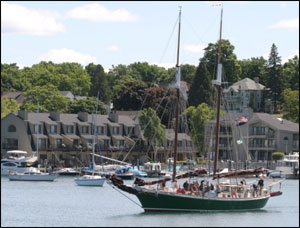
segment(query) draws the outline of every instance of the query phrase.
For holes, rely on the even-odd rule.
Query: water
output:
[[[73,177],[60,177],[53,182],[17,182],[11,181],[6,177],[1,177],[1,226],[26,227],[108,227],[116,226],[129,227],[179,227],[183,226],[210,227],[233,227],[237,226],[258,227],[299,227],[299,180],[287,180],[282,183],[283,195],[278,197],[271,197],[266,206],[262,209],[254,211],[242,212],[226,212],[178,213],[146,213],[137,205],[105,183],[103,187],[89,187],[77,186]],[[139,203],[136,197],[126,193],[122,193],[136,202]],[[129,183],[133,181],[125,181]]]

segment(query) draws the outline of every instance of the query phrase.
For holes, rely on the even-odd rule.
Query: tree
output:
[[[284,153],[280,152],[273,152],[272,155],[272,157],[275,161],[280,160],[284,157]]]
[[[260,84],[261,82],[264,86],[265,80],[265,75],[267,67],[267,62],[263,57],[259,57],[255,58],[253,57],[250,59],[246,59],[238,61],[238,62],[241,67],[241,79],[248,77],[249,78],[253,80],[254,80],[255,77],[258,77],[260,80]]]
[[[112,100],[113,104],[115,110],[127,110],[125,111],[132,110],[140,110],[142,106],[143,102],[145,98],[145,93],[148,88],[148,84],[142,81],[134,80],[135,81],[130,81],[124,84],[123,85],[114,96]]]
[[[282,72],[284,80],[284,89],[290,88],[293,90],[299,90],[299,60],[298,56],[295,55],[293,58],[288,60],[283,66],[283,72]]]
[[[1,91],[25,91],[30,85],[29,81],[24,77],[23,78],[21,72],[15,62],[14,64],[1,64]]]
[[[48,85],[40,86],[36,86],[28,90],[25,94],[25,98],[21,106],[21,109],[25,109],[29,112],[36,112],[37,108],[37,104],[39,104],[40,113],[41,112],[48,112],[52,111],[65,112],[68,110],[68,106],[70,102],[69,98],[62,96],[55,86],[54,86],[50,84]]]
[[[190,88],[189,91],[188,99],[189,105],[193,106],[197,106],[202,103],[206,103],[210,105],[213,105],[213,90],[211,78],[212,78],[211,75],[207,69],[207,65],[203,62],[200,62],[195,75],[194,79]]]
[[[92,63],[91,63],[85,67],[85,69],[90,76],[91,78],[91,87],[89,92],[89,96],[93,96],[96,97],[99,90],[99,99],[105,103],[107,103],[110,99],[110,95],[111,97],[110,91],[111,91],[108,85],[108,80],[103,68],[100,64],[96,65],[95,65]]]
[[[76,114],[80,112],[86,112],[90,114],[95,113],[97,98],[93,97],[94,98],[87,97],[89,98],[76,100],[70,104],[68,112]],[[99,100],[98,101],[98,114],[107,114],[107,112],[104,103]]]
[[[282,105],[283,103],[282,109],[283,107],[283,118],[294,122],[299,123],[299,90],[294,90],[294,91],[290,89],[287,89],[283,91],[281,95],[283,100]]]
[[[221,62],[223,66],[223,81],[229,82],[232,83],[236,82],[241,79],[240,78],[241,72],[241,68],[237,60],[236,56],[233,52],[235,47],[234,46],[230,44],[229,40],[221,40]],[[203,62],[207,64],[208,71],[209,71],[212,76],[212,80],[217,78],[216,77],[217,73],[217,68],[218,48],[219,42],[218,42],[214,44],[210,43],[207,45],[209,46],[204,49],[205,50],[204,55],[200,60],[200,62]]]
[[[13,99],[9,99],[7,96],[3,96],[2,98],[1,96],[1,119],[2,119],[10,113],[15,112],[17,112],[19,110],[20,106],[17,101]]]
[[[282,79],[281,57],[279,57],[276,45],[272,44],[271,50],[268,61],[268,65],[266,79],[266,86],[271,89],[271,93],[274,109],[274,111],[276,114],[278,109],[277,106],[279,102],[280,95],[282,91],[283,86]]]
[[[155,110],[157,114],[160,118],[163,124],[169,128],[172,123],[171,122],[175,115],[175,105],[177,100],[176,89],[172,88],[167,88],[163,87],[153,86],[147,90],[146,99],[145,97],[144,107],[146,108],[150,107]],[[180,110],[184,110],[186,106],[186,102],[182,94],[180,93],[179,103],[180,109]]]
[[[163,142],[166,138],[165,126],[161,123],[160,119],[152,108],[147,108],[140,112],[139,117],[139,122],[144,136],[153,147],[154,149],[154,153],[156,156],[157,149],[157,145],[162,144]],[[156,160],[155,156],[153,160]]]
[[[196,108],[195,106],[191,106],[187,109],[186,109],[184,113],[187,117],[190,128],[191,137],[198,150],[200,156],[205,154],[204,153],[204,133],[205,128],[204,123],[207,121],[212,120],[215,116],[215,111],[210,109],[209,106],[205,103],[201,103],[203,104],[199,104]]]

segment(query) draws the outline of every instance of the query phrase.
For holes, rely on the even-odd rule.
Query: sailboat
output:
[[[218,138],[220,127],[219,121],[220,115],[221,77],[222,73],[221,54],[221,36],[223,7],[221,13],[220,31],[218,67],[216,84],[218,92],[218,100],[216,128],[216,138],[214,164],[213,181],[216,181],[215,185],[209,185],[208,181],[202,180],[200,186],[198,181],[191,183],[185,182],[182,189],[178,187],[177,180],[184,178],[199,177],[207,175],[206,169],[195,169],[184,174],[176,175],[177,146],[178,124],[178,107],[180,79],[179,52],[180,41],[181,9],[179,10],[179,16],[178,42],[176,72],[176,88],[177,92],[175,133],[173,172],[172,178],[166,178],[155,181],[149,181],[147,182],[140,178],[136,178],[133,185],[125,185],[121,179],[114,175],[107,176],[108,183],[124,191],[135,195],[140,202],[144,211],[156,211],[160,212],[169,211],[182,211],[186,212],[207,211],[247,210],[263,208],[270,198],[270,192],[261,185],[258,192],[256,185],[252,188],[244,182],[233,184],[227,181],[220,182],[220,178],[236,178],[251,174],[259,174],[266,171],[261,168],[250,170],[237,171],[233,172],[217,173],[218,147]],[[171,187],[166,187],[167,181],[172,181]],[[156,187],[151,187],[155,184],[159,185]],[[147,189],[145,186],[149,186]]]
[[[28,167],[22,172],[9,172],[8,176],[10,181],[53,181],[57,178],[58,174],[41,172],[38,168],[32,167]],[[38,160],[39,146],[39,131],[37,135],[36,150],[36,156]],[[38,126],[40,122],[39,119],[39,104],[38,103],[37,108]]]
[[[75,179],[76,184],[80,186],[103,186],[104,183],[106,179],[105,177],[99,175],[95,175],[95,160],[94,158],[95,154],[96,136],[97,115],[98,103],[98,95],[97,97],[96,112],[93,119],[93,124],[94,128],[93,129],[93,138],[92,157],[92,164],[90,168],[92,172],[92,174],[87,174],[80,177],[76,178]]]

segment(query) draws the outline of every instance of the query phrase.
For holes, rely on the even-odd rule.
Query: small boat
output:
[[[95,174],[95,160],[94,158],[95,154],[96,136],[96,127],[97,123],[96,122],[97,118],[96,118],[98,106],[98,101],[96,105],[96,110],[93,121],[94,129],[93,128],[94,136],[93,134],[92,155],[92,162],[91,166],[88,170],[92,172],[91,174],[87,174],[80,177],[74,179],[77,185],[82,186],[98,186],[102,187],[106,179],[104,176],[98,175]]]
[[[272,197],[282,195],[283,194],[282,191],[279,190],[277,191],[270,192],[270,196]]]
[[[276,178],[295,179],[299,179],[299,152],[294,152],[293,154],[285,155],[282,160],[278,160],[277,163],[276,170],[272,171],[269,175],[269,177]]]
[[[75,179],[76,184],[80,186],[103,186],[104,182],[105,182],[106,178],[101,176],[95,175],[86,175],[76,178]]]
[[[10,181],[53,181],[57,178],[58,174],[54,174],[46,173],[42,172],[36,168],[32,167],[29,167],[25,172],[21,173],[16,173],[11,171],[8,176]]]
[[[115,170],[115,175],[119,177],[124,180],[133,180],[135,176],[133,172],[131,171],[131,167],[123,167]]]
[[[62,168],[58,170],[54,173],[57,173],[59,175],[72,176],[79,175],[80,173],[80,172],[72,168]]]

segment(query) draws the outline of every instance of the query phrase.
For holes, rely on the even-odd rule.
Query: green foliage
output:
[[[221,43],[221,62],[223,66],[223,81],[234,83],[240,80],[241,72],[241,68],[237,60],[236,56],[233,52],[235,47],[234,46],[230,44],[229,40],[222,40]],[[216,79],[217,70],[218,48],[219,42],[218,42],[214,44],[210,43],[207,45],[209,46],[204,49],[205,50],[203,58],[200,59],[200,62],[203,62],[207,64],[208,71],[209,71],[212,76],[212,79]]]
[[[204,149],[203,151],[204,143],[204,133],[205,128],[204,123],[207,121],[212,120],[215,116],[215,111],[210,109],[208,105],[206,103],[202,103],[196,107],[195,106],[191,106],[187,109],[186,109],[184,113],[187,117],[189,123],[191,136],[193,142],[196,146],[200,155],[204,155]]]
[[[147,92],[146,99],[144,103],[144,107],[146,108],[150,107],[156,111],[162,122],[162,123],[170,128],[172,118],[176,117],[175,116],[175,106],[177,99],[176,93],[176,89],[172,88],[168,89],[164,87],[160,87],[154,86],[147,90]],[[182,94],[180,93],[179,103],[180,109],[180,110],[184,110],[186,106],[186,102]]]
[[[32,88],[28,90],[25,94],[25,98],[21,106],[21,109],[25,109],[29,112],[36,112],[37,110],[37,104],[39,103],[40,109],[39,107],[40,112],[48,112],[52,111],[65,112],[68,110],[68,106],[70,102],[69,98],[65,97],[63,97],[56,87],[54,85],[48,84],[50,85],[38,86],[32,87]]]
[[[284,80],[284,89],[290,88],[293,90],[299,90],[299,60],[298,56],[294,56],[293,58],[288,60],[283,66],[283,72],[282,72]]]
[[[282,91],[283,87],[282,70],[281,61],[281,57],[279,57],[276,45],[274,43],[271,48],[271,50],[268,61],[268,67],[266,77],[266,86],[271,89],[271,94],[274,106],[275,114],[277,111],[277,105],[279,102],[280,95]]]
[[[280,152],[273,152],[272,155],[273,160],[278,161],[276,160],[280,160],[284,157],[284,153]]]
[[[108,79],[105,73],[103,68],[100,64],[96,65],[95,65],[92,63],[91,63],[85,67],[85,69],[90,76],[91,78],[91,88],[89,92],[89,96],[93,96],[96,97],[99,90],[99,99],[104,102],[106,103],[109,102],[111,94],[110,93],[110,89],[108,85]]]
[[[287,89],[283,91],[281,95],[283,100],[282,104],[283,114],[284,112],[283,118],[294,122],[299,123],[299,90],[294,90],[294,91],[290,89]]]
[[[30,85],[29,81],[24,77],[22,75],[16,63],[12,63],[14,64],[1,64],[1,91],[25,91]]]
[[[247,59],[238,61],[238,62],[241,67],[241,79],[248,77],[249,78],[253,80],[254,80],[255,77],[259,77],[260,81],[260,83],[264,85],[265,83],[265,77],[267,66],[267,61],[262,57],[258,57],[256,58],[252,57],[251,59]]]
[[[20,106],[17,101],[13,99],[9,99],[7,96],[3,96],[2,98],[1,96],[1,119],[2,119],[10,113],[15,112],[19,110]]]
[[[80,112],[86,112],[90,114],[95,113],[96,106],[97,100],[98,99],[94,97],[92,98],[87,97],[89,98],[76,100],[70,104],[68,112],[76,114]],[[99,100],[98,101],[98,109],[97,113],[100,114],[107,114],[104,103]]]
[[[205,62],[200,62],[198,67],[192,84],[189,91],[188,101],[190,106],[197,106],[202,103],[206,103],[212,106],[213,104],[213,89],[211,79],[212,77],[207,68],[207,64],[203,63]]]
[[[162,144],[163,142],[166,138],[165,127],[161,122],[155,111],[151,108],[147,108],[140,112],[139,117],[139,122],[143,131],[144,136],[151,144],[155,146],[159,144]]]
[[[142,106],[144,98],[145,98],[145,93],[148,88],[148,86],[145,82],[136,80],[135,80],[124,83],[122,86],[114,96],[112,102],[113,100],[113,105],[115,110],[127,110],[125,111],[132,110],[140,110]]]

